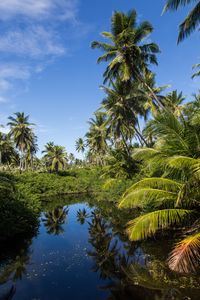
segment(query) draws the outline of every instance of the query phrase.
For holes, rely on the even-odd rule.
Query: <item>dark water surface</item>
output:
[[[120,211],[108,204],[95,207],[87,203],[69,204],[67,200],[55,207],[45,207],[40,219],[40,227],[37,235],[31,239],[13,245],[5,250],[0,251],[0,300],[12,299],[18,300],[124,300],[139,299],[143,300],[194,299],[200,299],[200,277],[177,275],[169,271],[164,263],[171,246],[166,240],[141,243],[130,243],[124,234],[123,225],[128,217],[125,213]]]

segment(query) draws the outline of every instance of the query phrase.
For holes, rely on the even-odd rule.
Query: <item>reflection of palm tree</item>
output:
[[[16,290],[16,288],[13,284],[10,289],[3,295],[0,297],[0,300],[11,300],[15,294]]]
[[[27,251],[22,250],[20,253],[15,259],[9,266],[5,268],[4,272],[0,275],[0,284],[4,284],[5,283],[10,279],[11,279],[14,281],[21,280],[23,275],[26,274],[26,267],[29,262],[29,253],[27,253]]]
[[[85,219],[88,218],[89,214],[88,216],[87,212],[85,208],[82,210],[80,208],[77,212],[77,221],[82,225],[85,223]]]
[[[92,220],[90,224],[89,222],[89,229],[90,237],[89,241],[93,247],[94,249],[93,251],[89,251],[88,254],[90,256],[94,259],[95,263],[93,270],[95,272],[101,271],[100,272],[100,277],[104,279],[107,278],[111,278],[115,276],[116,268],[116,263],[115,259],[118,253],[117,246],[117,242],[116,240],[113,244],[112,241],[112,235],[113,234],[109,233],[109,229],[108,225],[102,218],[100,214],[97,211],[92,213]]]
[[[66,207],[64,208],[59,206],[50,211],[45,213],[43,221],[44,221],[44,224],[47,229],[47,233],[57,235],[64,233],[64,230],[62,226],[65,223],[66,217],[69,211],[68,207]]]

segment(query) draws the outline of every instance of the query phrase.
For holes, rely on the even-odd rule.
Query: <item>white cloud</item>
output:
[[[0,34],[0,103],[7,99],[11,99],[20,93],[20,91],[24,92],[28,86],[29,80],[33,74],[39,74],[51,63],[59,56],[69,54],[69,48],[67,44],[67,33],[70,38],[76,36],[77,32],[81,33],[81,37],[88,31],[88,27],[78,21],[78,6],[79,0],[0,0],[0,24],[1,22]]]
[[[55,37],[56,33],[50,30],[46,30],[43,26],[36,25],[34,26],[30,26],[23,30],[19,29],[12,31],[11,30],[0,36],[0,51],[8,54],[21,55],[30,57],[35,58],[43,58],[44,56],[55,55],[61,55],[65,53],[65,48],[59,43]]]
[[[21,64],[13,63],[0,63],[0,102],[2,103],[9,102],[7,101],[8,95],[9,95],[11,90],[15,91],[16,94],[17,90],[17,89],[15,85],[16,82],[23,81],[29,79],[31,75],[31,71],[30,68],[25,65]]]
[[[74,20],[77,12],[77,0],[0,0],[0,18],[4,20],[12,18],[18,15],[30,18],[47,18],[53,15],[58,18],[66,20]]]
[[[0,103],[7,103],[8,101],[5,97],[1,96],[0,97]]]
[[[0,63],[0,79],[6,80],[7,79],[28,79],[30,76],[30,71],[28,67],[22,64],[12,63]]]

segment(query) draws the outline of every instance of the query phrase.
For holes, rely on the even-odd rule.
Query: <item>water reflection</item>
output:
[[[64,227],[61,225],[64,225],[66,221],[67,213],[68,215],[69,210],[68,206],[64,207],[59,206],[45,213],[44,212],[44,216],[42,219],[47,230],[47,233],[50,234],[55,235],[59,235],[64,233]]]
[[[19,300],[36,298],[43,300],[74,298],[74,300],[98,299],[105,300],[150,300],[174,300],[199,299],[200,285],[200,280],[198,276],[183,276],[170,272],[164,262],[170,244],[164,241],[151,243],[131,243],[124,234],[124,228],[129,212],[121,212],[107,203],[101,203],[97,209],[86,205],[71,205],[69,214],[69,207],[62,205],[50,209],[42,214],[41,222],[44,226],[45,230],[39,233],[36,239],[31,239],[14,255],[3,260],[0,264],[0,300],[13,299]],[[29,287],[31,282],[37,289],[37,297]],[[27,298],[22,298],[18,290],[28,293]],[[44,259],[37,260],[37,248]],[[90,293],[94,289],[92,296],[83,293],[84,288]],[[50,288],[55,290],[56,296],[51,295]],[[37,269],[36,274],[30,274],[33,268]],[[94,280],[92,285],[88,279],[90,275],[90,280]],[[44,248],[47,242],[49,248]],[[70,290],[73,283],[75,288]],[[64,234],[67,228],[67,235]],[[20,290],[17,284],[20,283]],[[38,282],[36,277],[38,274]]]
[[[77,212],[77,220],[81,225],[85,224],[86,219],[90,216],[89,215],[84,207],[82,210],[80,208]]]
[[[23,276],[27,275],[26,274],[26,269],[28,264],[29,264],[31,252],[29,251],[31,244],[31,238],[30,240],[26,240],[24,244],[24,248],[20,249],[19,252],[14,259],[12,258],[7,258],[7,259],[9,263],[5,264],[5,266],[1,267],[0,270],[0,300],[11,300],[15,294],[16,292],[16,285],[17,281],[22,280]],[[2,290],[1,286],[3,286]]]
[[[107,279],[107,278],[111,279],[116,270],[115,259],[118,253],[117,246],[117,240],[112,244],[112,233],[108,231],[109,227],[106,221],[103,219],[98,211],[93,211],[91,218],[91,222],[89,222],[89,227],[88,231],[90,236],[89,241],[92,246],[94,250],[92,251],[88,251],[88,255],[93,258],[95,264],[92,270],[95,272],[99,272],[102,279]]]

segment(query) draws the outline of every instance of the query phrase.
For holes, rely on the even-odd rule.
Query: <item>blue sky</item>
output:
[[[200,37],[198,31],[177,47],[176,43],[179,24],[186,14],[189,8],[180,10],[176,13],[168,13],[162,16],[161,14],[165,1],[161,0],[25,0],[0,0],[0,112],[1,124],[6,124],[8,116],[17,111],[22,111],[30,115],[31,121],[37,124],[36,129],[40,151],[46,142],[53,141],[66,147],[67,151],[75,153],[75,140],[79,137],[83,137],[87,129],[87,121],[98,107],[100,102],[104,95],[98,86],[102,83],[102,75],[105,65],[97,65],[96,60],[100,53],[96,50],[91,50],[90,45],[91,41],[101,39],[99,32],[109,30],[110,18],[114,10],[121,10],[125,12],[133,8],[137,10],[139,21],[148,20],[153,24],[155,30],[149,39],[158,43],[162,51],[159,57],[159,66],[155,68],[158,84],[163,85],[171,84],[171,89],[177,89],[187,95],[189,100],[191,94],[197,91],[200,83],[198,79],[192,81],[190,77],[192,73],[191,66],[200,61],[199,41]]]

